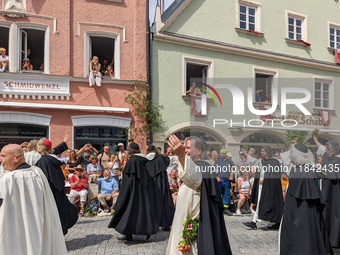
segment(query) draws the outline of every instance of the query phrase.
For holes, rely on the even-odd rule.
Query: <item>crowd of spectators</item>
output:
[[[80,213],[83,214],[85,205],[89,196],[89,188],[91,183],[99,185],[97,198],[105,212],[113,212],[115,203],[119,194],[119,189],[122,183],[122,171],[129,158],[128,152],[124,149],[124,144],[119,143],[115,152],[110,155],[110,147],[105,145],[100,152],[90,144],[86,144],[78,150],[74,149],[70,149],[65,152],[65,156],[57,155],[58,159],[64,163],[62,167],[65,177],[66,186],[70,187],[69,196],[70,201],[73,202],[75,197],[80,197]],[[208,153],[209,161],[218,170],[224,167],[229,169],[229,171],[217,171],[217,178],[226,214],[231,215],[233,211],[240,215],[245,204],[252,214],[256,211],[253,210],[254,204],[250,204],[250,197],[256,173],[252,169],[252,159],[260,159],[259,153],[253,148],[248,151],[244,149],[240,150],[234,162],[233,155],[222,146],[219,152],[212,149]],[[176,201],[181,184],[178,174],[177,165],[171,165],[167,170],[169,186],[171,192],[174,205],[176,205]],[[26,142],[21,145],[26,152],[28,163],[33,165],[39,158],[39,154],[36,150],[37,140],[33,140],[29,143]],[[286,173],[282,173],[282,191],[284,197],[288,183],[288,178]],[[173,151],[169,147],[164,156],[174,156]],[[274,156],[282,163],[278,150]],[[162,149],[158,146],[155,153],[162,154]],[[249,170],[245,171],[239,171],[244,168]]]

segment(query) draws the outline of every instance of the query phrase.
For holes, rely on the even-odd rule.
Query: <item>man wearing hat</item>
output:
[[[122,143],[118,143],[118,150],[117,154],[120,162],[122,161],[122,154],[126,153],[127,155],[128,153],[128,151],[125,151],[124,148],[124,144]]]
[[[81,206],[80,215],[84,214],[84,207],[86,203],[88,192],[88,186],[89,186],[87,177],[84,173],[84,168],[80,165],[78,165],[78,166],[74,168],[75,172],[75,174],[71,177],[69,181],[71,186],[70,193],[68,197],[71,203],[73,204],[75,197],[80,196],[80,208]]]
[[[216,160],[215,165],[216,170],[218,171],[217,178],[218,183],[223,202],[224,208],[225,208],[224,213],[229,215],[229,216],[233,214],[229,211],[230,195],[230,191],[231,187],[230,182],[230,178],[232,170],[232,161],[227,158],[227,150],[225,149],[221,149],[220,152],[220,156],[221,158]]]

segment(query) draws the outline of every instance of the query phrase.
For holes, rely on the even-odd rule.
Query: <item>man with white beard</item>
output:
[[[67,251],[62,231],[57,208],[48,182],[42,171],[37,167],[32,167],[25,162],[23,149],[18,145],[14,144],[6,145],[1,151],[0,160],[3,168],[7,172],[0,174],[0,254],[31,255],[66,255]]]

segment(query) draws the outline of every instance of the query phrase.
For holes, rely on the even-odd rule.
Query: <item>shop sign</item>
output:
[[[283,116],[277,115],[273,117],[275,123],[275,120],[280,121],[287,120],[286,123],[288,124],[290,120],[293,124],[293,120],[295,120],[299,126],[303,125],[304,126],[312,126],[310,127],[317,126],[323,126],[322,119],[323,118],[319,115],[315,113],[313,113],[310,115],[306,115],[302,112],[298,111],[288,111],[287,115],[285,116]]]
[[[16,78],[14,77],[0,77],[0,94],[7,95],[11,98],[11,95],[20,96],[48,96],[52,97],[54,96],[67,97],[67,100],[70,95],[69,91],[69,80],[64,80],[66,79],[61,80],[57,79],[56,80],[48,79],[35,79],[31,79],[28,77],[20,77]]]

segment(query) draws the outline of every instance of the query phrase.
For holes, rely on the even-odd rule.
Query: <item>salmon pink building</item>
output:
[[[147,37],[148,33],[147,0],[88,0],[84,1],[66,0],[1,0],[0,5],[0,47],[5,48],[9,60],[5,71],[0,73],[0,141],[20,143],[35,138],[48,137],[54,145],[61,142],[65,134],[71,134],[68,147],[77,148],[89,142],[99,150],[105,142],[113,146],[121,142],[126,143],[128,136],[122,134],[122,130],[129,128],[134,121],[131,107],[124,100],[131,84],[140,76],[147,78]],[[102,67],[101,86],[89,86],[89,64],[93,56],[97,56]],[[112,75],[105,75],[106,66],[112,65]],[[139,138],[139,142],[145,142],[145,138]]]

